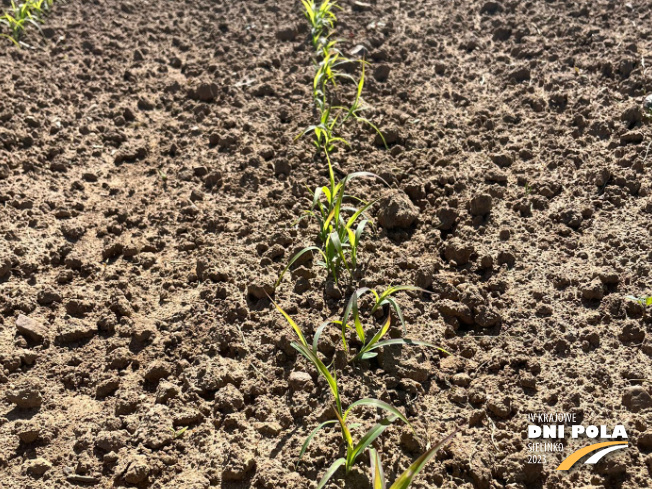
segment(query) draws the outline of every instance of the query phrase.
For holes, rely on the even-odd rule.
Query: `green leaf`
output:
[[[353,449],[347,453],[346,467],[348,472],[350,470],[358,456],[390,426],[398,417],[391,416],[382,420],[368,431],[361,439],[357,445]]]
[[[363,117],[361,117],[355,114],[353,114],[353,116],[356,120],[365,124],[371,127],[381,138],[386,149],[388,148],[385,138],[381,131],[379,130],[377,126],[367,119]]]
[[[274,305],[279,312],[283,315],[294,330],[299,338],[302,344],[303,345],[307,346],[307,343],[301,330],[295,322],[276,302],[268,296],[270,300]]]
[[[335,424],[339,421],[335,420],[330,420],[321,423],[310,433],[304,442],[301,448],[297,462],[297,466],[313,438],[314,438],[319,431],[327,426]]]
[[[292,342],[291,345],[293,347],[315,366],[319,373],[327,382],[330,388],[336,403],[336,412],[338,415],[342,412],[341,403],[338,386],[335,378],[324,364],[319,358],[308,346]]]
[[[337,255],[341,260],[347,270],[351,274],[348,263],[344,254],[343,247],[341,241],[337,232],[332,232],[329,237],[329,240],[333,247],[333,248]]]
[[[345,308],[343,317],[342,322],[342,335],[345,351],[348,351],[346,340],[346,328],[351,314],[357,315],[357,302],[358,298],[371,289],[363,287],[358,289],[353,293],[348,302]]]
[[[379,176],[373,173],[369,172],[356,172],[349,174],[343,179],[343,183],[345,184],[354,179],[361,178],[374,178],[379,180],[387,186],[390,186],[386,181]]]
[[[356,97],[355,102],[356,103],[357,103],[361,96],[363,90],[365,78],[365,63],[362,63],[362,67],[361,76],[358,84]]]
[[[392,298],[387,298],[386,300],[391,306],[394,310],[399,320],[399,321],[403,328],[404,334],[406,334],[407,330],[405,325],[405,321],[400,307],[396,301]]]
[[[368,360],[374,358],[378,356],[378,354],[374,352],[367,352],[365,353],[360,355],[359,358],[361,360]]]
[[[281,281],[284,275],[291,266],[302,256],[306,253],[311,251],[315,251],[319,253],[327,260],[328,258],[320,248],[315,246],[310,246],[305,248],[304,248],[297,253],[288,263],[279,276],[277,280],[274,285],[274,288],[277,288]]]
[[[347,227],[349,228],[353,226],[353,225],[360,215],[361,215],[375,203],[375,201],[368,203],[359,209],[350,217],[347,223]]]
[[[364,406],[371,406],[382,409],[388,412],[404,422],[411,427],[410,423],[407,419],[398,409],[391,405],[383,401],[376,399],[370,398],[366,398],[357,401],[351,404],[344,414],[344,420],[346,420],[351,411],[357,407]]]
[[[388,315],[385,324],[381,328],[372,338],[367,344],[365,344],[358,354],[354,359],[355,360],[361,359],[363,355],[376,348],[377,342],[379,342],[385,335],[389,329],[391,322],[391,316]]]
[[[382,463],[379,455],[377,451],[373,448],[369,448],[370,467],[371,471],[372,485],[372,489],[386,489],[386,485],[384,472],[382,467]]]
[[[20,45],[12,36],[5,34],[0,33],[0,37],[4,37],[8,39],[13,42],[16,46],[20,48]]]
[[[448,355],[452,356],[452,354],[444,349],[430,343],[422,341],[401,338],[397,339],[394,339],[382,341],[374,345],[365,351],[370,351],[381,347],[395,345],[399,344],[404,345],[415,345],[426,346],[434,348]]]
[[[362,233],[363,233],[366,226],[369,221],[367,220],[362,220],[358,225],[355,232],[355,241],[356,245],[355,247],[354,254],[357,255],[357,247],[360,241]]]
[[[376,304],[372,310],[372,313],[376,311],[378,307],[382,306],[385,302],[384,301],[390,296],[398,292],[403,291],[415,291],[432,294],[432,292],[422,288],[414,286],[404,285],[398,286],[392,286],[387,288],[380,296],[377,300]]]
[[[440,448],[449,442],[457,432],[457,430],[455,430],[441,441],[424,453],[393,483],[390,489],[407,489],[416,475],[417,475],[432,458]]]
[[[337,322],[331,321],[326,321],[319,326],[315,333],[313,340],[313,350],[316,355],[318,352],[318,343],[322,333],[325,328],[331,324],[335,323]]]
[[[346,463],[346,459],[340,458],[333,462],[333,463],[319,482],[316,489],[322,489],[339,468]]]

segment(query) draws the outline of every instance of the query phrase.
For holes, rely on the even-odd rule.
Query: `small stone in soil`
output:
[[[458,211],[456,209],[448,207],[441,207],[437,212],[437,216],[440,222],[439,226],[438,226],[440,230],[448,231],[452,229],[458,221],[459,215]]]
[[[293,41],[296,37],[298,33],[297,29],[294,25],[286,25],[282,26],[277,30],[276,34],[276,38],[281,41]]]
[[[89,322],[81,321],[71,320],[66,322],[56,336],[56,341],[62,344],[80,341],[91,338],[96,333],[96,327]]]
[[[215,408],[221,412],[226,413],[230,413],[237,412],[243,408],[244,404],[244,398],[241,392],[232,384],[228,384],[218,391],[215,397]]]
[[[6,255],[4,255],[0,256],[0,278],[4,278],[6,276],[11,272],[12,264],[11,259],[7,253]]]
[[[47,337],[47,328],[37,321],[21,314],[16,320],[16,327],[18,332],[35,342],[40,343]]]
[[[49,305],[56,302],[61,302],[62,298],[60,294],[53,288],[48,287],[38,292],[37,297],[37,302],[41,305]]]
[[[25,423],[22,423],[16,427],[16,432],[21,442],[27,444],[32,443],[37,440],[40,434],[40,428],[37,423],[32,420]]]
[[[139,484],[147,479],[151,470],[146,457],[142,456],[134,456],[129,459],[127,468],[124,474],[124,481],[130,484]]]
[[[274,294],[274,290],[273,281],[265,281],[261,279],[255,282],[250,283],[247,287],[248,294],[252,296],[257,299],[263,299]]]
[[[473,245],[458,238],[452,238],[447,242],[444,253],[446,260],[454,262],[458,265],[461,266],[465,265],[469,260],[474,251]]]
[[[9,402],[16,405],[18,408],[25,409],[39,408],[42,403],[41,391],[42,387],[38,381],[31,379],[24,379],[13,385],[8,388],[6,397]]]
[[[509,398],[502,399],[491,399],[487,401],[487,409],[500,418],[504,418],[508,417],[511,412],[511,402]]]
[[[476,196],[471,200],[470,205],[470,213],[474,216],[484,216],[488,214],[491,210],[493,205],[493,200],[490,194],[481,194]]]
[[[633,386],[625,389],[622,399],[622,405],[632,412],[637,412],[652,407],[652,398],[646,389],[640,386]]]
[[[382,82],[386,81],[388,78],[391,70],[388,64],[382,64],[378,66],[377,66],[375,70],[374,71],[374,77],[377,81]]]
[[[588,285],[583,286],[581,290],[583,298],[590,301],[600,301],[604,296],[604,287],[601,281],[597,279],[593,279]]]
[[[116,377],[117,378],[112,378],[104,380],[99,383],[96,388],[96,397],[101,398],[105,397],[115,392],[119,388],[120,384],[120,380]]]
[[[417,219],[419,215],[419,209],[413,204],[405,193],[399,191],[382,199],[380,203],[380,209],[378,213],[378,221],[381,226],[388,230],[399,229],[409,229]]]
[[[43,458],[37,458],[26,461],[24,465],[25,467],[25,471],[30,475],[35,477],[39,477],[43,475],[52,468],[52,463],[47,460]]]
[[[295,391],[301,390],[309,392],[312,390],[313,384],[312,377],[308,373],[299,371],[292,371],[288,379],[288,384],[291,389]]]
[[[158,384],[156,395],[156,403],[163,404],[169,400],[178,396],[180,392],[179,388],[175,385],[170,382],[163,381]]]
[[[171,372],[169,367],[164,363],[160,361],[155,360],[148,366],[145,375],[145,380],[154,382],[159,380],[163,378],[167,378]]]

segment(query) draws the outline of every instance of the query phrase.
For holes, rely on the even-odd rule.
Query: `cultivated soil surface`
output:
[[[0,486],[6,488],[124,487],[192,489],[311,488],[342,449],[336,429],[322,431],[295,469],[300,444],[319,422],[333,418],[328,388],[290,346],[294,332],[265,296],[294,250],[313,243],[317,224],[293,226],[309,204],[307,188],[326,183],[326,167],[307,140],[294,137],[313,120],[311,51],[299,1],[188,1],[72,0],[56,3],[41,36],[31,26],[24,40],[34,48],[17,49],[4,39],[0,53]],[[413,422],[417,436],[397,422],[377,442],[390,482],[431,443],[460,427],[455,439],[426,467],[413,488],[648,488],[652,469],[651,314],[625,296],[652,295],[651,125],[640,108],[652,85],[652,7],[649,2],[579,1],[374,1],[365,6],[342,0],[336,32],[344,51],[370,60],[364,96],[372,120],[387,134],[387,150],[368,129],[349,126],[344,133],[353,146],[333,155],[339,174],[364,170],[382,175],[390,187],[368,181],[354,187],[359,196],[384,199],[372,209],[378,225],[364,240],[361,269],[353,282],[326,283],[324,270],[308,262],[285,276],[274,297],[311,337],[319,323],[339,317],[354,287],[417,284],[433,293],[398,295],[407,323],[407,337],[434,343],[453,353],[452,357],[424,347],[388,347],[378,358],[339,370],[344,403],[373,396],[398,405]],[[560,460],[591,440],[574,441],[543,464],[527,464],[527,413],[575,413],[583,424],[626,425],[630,444],[593,467],[579,464],[571,473],[554,471]],[[369,488],[366,458],[347,476],[338,473],[330,487]],[[341,368],[344,358],[335,328],[319,348]],[[369,409],[357,413],[365,428],[377,415]]]

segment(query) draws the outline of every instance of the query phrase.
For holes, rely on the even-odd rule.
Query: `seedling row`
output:
[[[34,26],[41,33],[41,26],[46,16],[50,11],[55,0],[26,0],[21,3],[16,3],[12,0],[10,8],[0,18],[0,23],[7,28],[8,33],[2,32],[0,36],[11,40],[16,46],[20,46],[20,41],[26,28],[30,25]]]
[[[324,185],[311,190],[310,204],[301,218],[315,221],[318,227],[313,243],[306,246],[290,259],[278,277],[275,287],[280,287],[285,273],[306,254],[311,254],[326,271],[325,280],[332,280],[336,285],[346,278],[349,284],[355,283],[359,260],[360,244],[369,229],[374,227],[369,211],[377,199],[367,199],[351,190],[360,179],[369,179],[388,186],[378,175],[368,172],[351,173],[340,179],[335,178],[333,159],[338,150],[352,145],[342,135],[343,126],[355,122],[371,127],[385,141],[379,128],[363,115],[365,107],[362,95],[364,89],[366,60],[351,60],[341,53],[335,33],[337,2],[325,0],[318,4],[315,0],[302,0],[305,15],[310,27],[310,42],[313,49],[314,78],[312,87],[315,121],[296,137],[310,136],[319,158],[326,166],[329,179]],[[346,455],[333,461],[317,483],[317,489],[324,488],[342,466],[348,474],[364,452],[368,452],[370,463],[370,477],[374,489],[387,488],[380,454],[372,445],[394,422],[403,422],[412,430],[412,425],[399,408],[378,399],[369,398],[359,399],[344,407],[342,401],[337,368],[319,352],[320,339],[328,328],[336,328],[341,334],[341,344],[349,362],[361,364],[375,357],[378,349],[395,345],[410,345],[436,349],[447,355],[447,351],[427,342],[405,338],[387,338],[394,316],[406,333],[407,329],[397,295],[402,292],[428,292],[415,286],[392,286],[381,292],[365,287],[355,290],[347,301],[341,320],[327,321],[316,328],[311,342],[302,329],[276,302],[272,301],[294,331],[296,338],[292,345],[313,367],[328,386],[331,398],[333,419],[323,422],[313,429],[301,447],[297,465],[321,430],[338,426]],[[452,439],[454,432],[429,448],[410,467],[395,480],[390,489],[405,489],[440,448]],[[380,420],[357,439],[354,435],[356,426],[350,420],[351,412],[366,408],[384,413]],[[357,65],[361,68],[357,79],[344,69]],[[365,312],[361,300],[366,295],[372,296],[372,303]],[[347,86],[355,87],[347,105]],[[351,338],[358,346],[357,351],[351,352]],[[383,319],[376,325],[375,318],[380,312]]]

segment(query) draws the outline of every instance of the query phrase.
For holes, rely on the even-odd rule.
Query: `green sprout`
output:
[[[184,427],[180,428],[182,429],[176,430],[173,428],[169,428],[170,430],[173,434],[175,439],[181,438],[184,434],[189,428],[188,426]]]
[[[346,456],[337,459],[333,462],[317,485],[317,489],[322,489],[342,465],[348,474],[359,457],[394,421],[399,419],[412,428],[408,420],[398,409],[387,403],[376,399],[369,398],[361,399],[350,404],[348,408],[344,409],[336,376],[322,361],[318,355],[317,346],[318,336],[314,340],[312,345],[308,344],[300,328],[296,323],[279,305],[272,301],[279,312],[284,316],[295,332],[299,341],[290,343],[305,359],[314,366],[319,374],[327,382],[333,401],[333,409],[335,413],[336,419],[326,421],[317,426],[307,437],[300,450],[298,464],[313,439],[321,429],[331,425],[339,425],[343,441],[346,447]],[[368,430],[357,442],[353,440],[352,430],[356,425],[349,423],[349,417],[354,409],[369,406],[384,410],[390,414]]]
[[[625,297],[626,298],[633,301],[638,303],[644,307],[646,308],[647,307],[652,306],[652,296],[644,296],[638,297],[630,295]]]
[[[11,0],[11,5],[8,11],[0,16],[0,24],[7,26],[11,34],[0,34],[0,37],[4,37],[10,39],[15,45],[20,47],[19,41],[23,34],[28,24],[35,26],[42,34],[40,25],[45,15],[50,10],[54,0],[28,0],[23,3],[16,4],[13,0]]]
[[[447,436],[434,446],[429,449],[423,454],[398,477],[389,489],[407,489],[410,485],[415,477],[442,447],[452,440],[457,430]],[[379,454],[374,448],[369,448],[369,453],[372,485],[373,489],[386,489],[386,481]]]
[[[306,253],[313,252],[321,256],[322,260],[319,265],[324,266],[337,284],[343,269],[347,270],[351,276],[358,265],[358,257],[359,247],[362,235],[368,224],[372,224],[371,218],[365,213],[375,202],[366,202],[360,198],[349,195],[346,191],[348,183],[355,179],[364,178],[375,178],[386,184],[381,178],[371,172],[357,172],[347,175],[337,183],[329,157],[328,159],[330,185],[319,187],[313,192],[312,205],[305,213],[305,217],[315,218],[319,225],[319,231],[317,235],[319,246],[309,246],[304,248],[292,257],[281,273],[274,287],[279,285],[284,275],[293,264]]]
[[[378,133],[387,147],[384,137],[378,128],[370,121],[361,114],[365,107],[361,97],[365,81],[365,67],[366,61],[361,60],[362,68],[360,79],[356,81],[352,76],[340,70],[339,68],[354,61],[343,56],[337,45],[338,41],[330,38],[337,19],[333,11],[339,7],[333,0],[323,0],[319,6],[312,0],[302,0],[306,16],[311,26],[311,38],[315,53],[315,73],[313,83],[313,98],[319,122],[306,128],[297,138],[312,133],[315,138],[313,142],[318,150],[322,150],[327,153],[332,152],[337,144],[349,145],[347,141],[341,137],[335,135],[336,129],[340,129],[347,120],[351,119],[369,126]],[[351,107],[341,106],[332,106],[329,88],[335,90],[338,86],[337,79],[347,79],[357,84],[357,92]]]
[[[405,331],[405,322],[400,307],[392,295],[401,291],[415,291],[428,292],[418,287],[410,286],[397,286],[386,289],[381,295],[372,289],[365,287],[356,290],[352,295],[345,309],[342,321],[333,321],[342,328],[342,340],[345,351],[349,351],[346,339],[346,334],[349,329],[355,331],[357,337],[363,346],[354,357],[354,361],[367,360],[376,357],[377,353],[373,351],[381,347],[395,345],[416,345],[432,347],[450,356],[448,351],[427,342],[402,338],[383,340],[389,330],[391,323],[391,316],[387,315],[385,322],[379,330],[371,337],[365,330],[360,319],[358,301],[361,296],[368,292],[373,294],[375,302],[371,310],[371,315],[386,305],[390,306],[395,312]],[[353,324],[349,324],[349,319],[353,319]],[[318,330],[316,336],[322,333]]]
[[[333,11],[340,8],[335,1],[329,0],[323,0],[321,4],[317,6],[315,0],[301,0],[304,7],[304,13],[311,26],[311,38],[313,46],[316,50],[327,39],[337,19]]]

